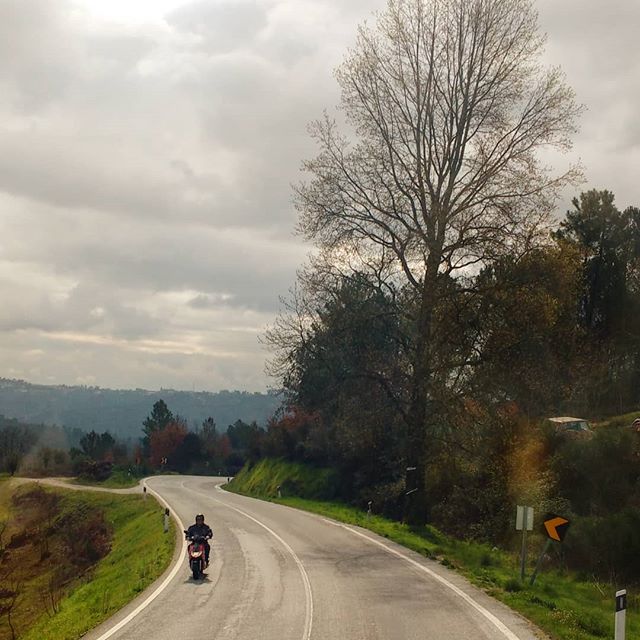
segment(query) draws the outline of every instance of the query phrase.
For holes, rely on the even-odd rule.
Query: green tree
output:
[[[143,446],[146,452],[149,453],[150,439],[153,434],[164,429],[169,424],[175,419],[164,400],[160,399],[153,405],[151,414],[143,421],[143,430],[144,434],[143,441]]]
[[[404,394],[408,360],[395,297],[363,274],[337,279],[316,301],[317,306],[311,310],[313,319],[305,329],[302,339],[287,335],[287,327],[281,324],[275,332],[275,338],[288,347],[280,351],[280,366],[289,404],[283,416],[270,424],[266,446],[272,454],[332,465],[343,474],[342,486],[345,497],[354,498],[375,486],[394,482],[401,473],[401,445],[405,431],[402,424],[402,416],[408,402]],[[389,498],[389,508],[397,495],[380,490]]]
[[[487,403],[512,401],[529,416],[538,417],[563,408],[570,402],[583,370],[581,364],[582,334],[578,325],[577,302],[581,292],[581,273],[580,254],[571,246],[563,242],[558,245],[532,251],[519,258],[507,257],[484,269],[479,275],[473,297],[475,316],[470,319],[475,329],[475,346],[478,356],[470,374],[466,393]]]
[[[107,431],[101,434],[91,431],[83,436],[80,441],[80,447],[83,453],[93,461],[100,461],[104,460],[111,454],[116,443],[115,439]]]
[[[573,200],[574,209],[568,212],[555,237],[573,245],[582,257],[582,284],[579,299],[579,316],[586,333],[582,348],[590,361],[585,369],[584,403],[588,410],[602,412],[621,412],[633,408],[637,402],[637,389],[640,382],[640,333],[638,319],[640,312],[640,210],[630,207],[621,212],[614,204],[614,195],[608,191],[589,190]]]
[[[582,319],[588,329],[604,337],[611,335],[620,324],[627,301],[627,279],[637,239],[631,229],[632,217],[629,212],[622,213],[614,206],[614,195],[608,191],[590,190],[573,199],[574,210],[568,212],[555,236],[573,243],[580,250],[583,260],[583,290],[581,304]]]

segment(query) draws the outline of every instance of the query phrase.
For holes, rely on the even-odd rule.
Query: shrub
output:
[[[521,581],[515,578],[510,578],[505,581],[504,587],[505,591],[510,592],[518,592],[523,589],[523,585]]]
[[[587,568],[597,576],[616,582],[637,579],[640,575],[640,513],[636,509],[628,508],[620,512],[603,517],[576,518],[572,523],[572,527],[563,544],[566,563],[573,568]]]

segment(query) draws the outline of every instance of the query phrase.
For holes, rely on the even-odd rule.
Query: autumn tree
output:
[[[183,421],[177,420],[172,420],[161,429],[155,430],[151,433],[149,442],[151,463],[155,466],[160,466],[166,457],[169,465],[173,465],[173,456],[177,452],[187,436],[188,432],[187,428]]]
[[[311,125],[311,133],[319,147],[319,156],[303,164],[311,179],[296,189],[301,232],[316,243],[332,263],[339,263],[343,256],[361,256],[362,269],[383,254],[388,261],[387,278],[412,288],[417,302],[408,411],[407,461],[423,477],[429,446],[429,434],[437,418],[434,403],[434,323],[443,282],[505,254],[524,250],[539,241],[559,189],[578,176],[575,168],[556,175],[539,162],[538,151],[550,148],[568,150],[580,109],[559,68],[543,69],[541,62],[544,38],[539,31],[532,0],[390,0],[374,27],[361,26],[356,44],[336,72],[342,93],[341,106],[350,136],[329,116]],[[420,485],[412,511],[415,520],[426,518],[426,500]]]

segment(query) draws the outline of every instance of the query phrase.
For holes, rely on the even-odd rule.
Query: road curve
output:
[[[360,528],[347,526],[297,510],[228,493],[219,488],[224,479],[183,476],[161,476],[146,480],[150,491],[158,492],[184,524],[192,523],[195,513],[203,512],[214,531],[211,562],[205,581],[193,582],[183,556],[177,568],[164,579],[165,586],[150,602],[146,594],[83,638],[92,640],[203,640],[531,640],[541,637],[527,621],[440,565]]]

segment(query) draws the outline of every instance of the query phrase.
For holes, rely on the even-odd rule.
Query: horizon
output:
[[[120,392],[125,391],[154,393],[169,392],[199,394],[214,394],[237,393],[253,395],[258,395],[277,396],[282,392],[272,388],[268,388],[264,391],[244,389],[235,389],[223,388],[215,390],[195,389],[180,389],[169,387],[161,387],[157,389],[153,389],[140,387],[133,388],[115,387],[106,387],[98,385],[77,384],[55,383],[57,384],[34,382],[23,379],[11,378],[0,376],[0,384],[4,382],[16,383],[36,387],[67,388],[71,388]]]

